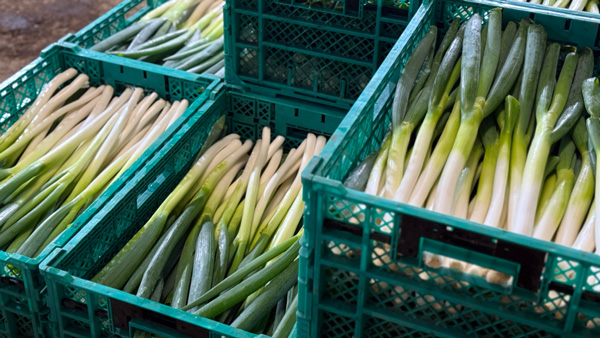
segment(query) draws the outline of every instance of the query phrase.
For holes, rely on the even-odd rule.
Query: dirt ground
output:
[[[76,32],[118,4],[122,0],[0,0],[0,82],[4,80],[39,56],[41,50],[67,34]]]

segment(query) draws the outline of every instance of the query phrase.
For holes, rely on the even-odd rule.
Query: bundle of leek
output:
[[[159,64],[172,68],[184,70],[195,73],[209,74],[224,77],[223,27],[222,0],[170,0],[146,14],[137,22],[94,45],[91,49],[93,50]]]
[[[253,144],[251,140],[241,141],[239,135],[231,134],[224,136],[224,116],[213,127],[192,168],[146,223],[121,250],[92,280],[99,283],[116,288],[209,318],[213,318],[236,327],[254,332],[272,334],[277,337],[287,337],[295,321],[299,239],[303,232],[301,222],[304,207],[300,174],[312,157],[320,152],[326,141],[324,137],[311,134],[297,147],[284,154],[284,138],[279,136],[271,140],[270,128],[264,128],[262,137]]]
[[[39,95],[30,107],[10,129],[0,137],[0,160],[2,164],[0,190],[2,209],[0,213],[0,245],[5,251],[35,257],[63,231],[165,131],[189,107],[186,100],[170,103],[159,98],[155,92],[146,96],[141,88],[126,89],[118,96],[114,96],[114,89],[109,86],[89,87],[87,75],[79,74],[73,69],[68,69],[45,84]]]
[[[436,50],[436,28],[432,27],[415,48],[400,76],[391,109],[392,119],[391,133],[384,141],[379,152],[366,158],[349,177],[356,181],[367,177],[364,186],[354,188],[398,201],[564,245],[590,250],[590,245],[583,245],[577,234],[590,233],[584,226],[586,218],[594,220],[590,206],[594,197],[593,155],[600,150],[600,92],[598,80],[589,79],[595,66],[592,50],[584,47],[576,51],[569,47],[561,67],[558,62],[562,46],[556,43],[547,43],[545,29],[528,19],[509,23],[502,30],[502,11],[493,8],[484,27],[480,16],[475,14],[460,27],[454,22]],[[435,268],[444,266],[484,277],[491,283],[506,283],[510,278],[501,273],[427,253],[424,258],[427,265]],[[586,132],[584,107],[589,113]],[[590,153],[588,142],[593,145],[595,151]],[[410,138],[414,129],[417,134],[415,139]]]

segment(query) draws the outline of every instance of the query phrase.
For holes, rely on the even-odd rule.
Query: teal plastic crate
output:
[[[433,0],[424,3],[384,63],[319,156],[314,158],[303,173],[305,208],[305,234],[300,256],[298,326],[298,337],[524,337],[575,336],[600,337],[600,256],[576,250],[414,207],[346,188],[341,183],[353,168],[370,153],[379,149],[391,119],[391,105],[396,83],[404,65],[416,45],[433,23],[444,32],[455,17],[466,21],[474,12],[485,14],[489,9],[500,6],[505,20],[519,20],[526,16],[545,26],[549,39],[594,48],[598,60],[600,48],[599,21],[583,21],[544,11],[524,10],[522,6],[481,1],[476,2]],[[421,260],[423,252],[430,252],[488,267],[510,271],[514,278],[510,287],[488,284],[481,278],[446,268],[434,269],[427,266]]]
[[[145,326],[170,337],[185,335],[196,337],[251,337],[255,336],[244,331],[111,288],[89,281],[96,273],[101,270],[145,223],[182,178],[192,164],[214,122],[223,114],[227,115],[228,131],[241,135],[242,139],[256,139],[261,133],[264,126],[270,126],[273,134],[286,136],[286,147],[297,147],[309,131],[327,135],[334,131],[346,112],[322,106],[249,94],[233,88],[224,86],[200,108],[199,112],[187,121],[147,162],[128,178],[115,183],[115,194],[73,238],[68,244],[54,251],[40,267],[47,283],[52,315],[61,337],[129,337],[133,327]]]
[[[167,141],[190,117],[207,98],[209,94],[219,83],[218,78],[192,75],[184,72],[177,72],[163,68],[90,51],[81,50],[73,45],[66,46],[53,45],[43,51],[40,57],[0,85],[0,129],[4,132],[25,112],[38,95],[44,84],[61,72],[71,67],[89,76],[90,85],[109,84],[118,92],[130,85],[134,85],[157,92],[160,97],[170,100],[188,99],[191,107],[139,158],[143,161],[161,144]],[[12,337],[48,336],[52,334],[52,330],[46,327],[49,310],[45,301],[45,282],[39,272],[39,265],[52,250],[65,244],[81,227],[85,220],[91,218],[116,190],[109,188],[75,221],[73,225],[44,250],[37,258],[30,258],[17,254],[9,254],[0,250],[0,335]],[[139,167],[139,162],[134,162],[131,171]],[[126,172],[123,177],[129,177]]]
[[[232,84],[247,87],[254,92],[274,97],[285,97],[323,103],[348,110],[361,93],[407,25],[421,1],[411,1],[408,8],[401,9],[390,0],[375,0],[370,2],[363,0],[327,1],[329,7],[323,8],[322,2],[297,0],[228,0],[225,6],[224,17],[226,81]],[[344,15],[344,10],[330,9],[333,4],[346,6],[351,3],[362,14],[354,16]]]
[[[124,0],[121,3],[76,33],[66,37],[66,41],[74,43],[85,48],[89,48],[108,37],[121,30],[140,19],[144,15],[154,8],[167,1],[165,0]]]

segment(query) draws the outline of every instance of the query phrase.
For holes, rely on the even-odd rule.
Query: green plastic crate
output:
[[[116,6],[106,13],[76,33],[66,37],[66,41],[73,43],[85,48],[89,48],[108,37],[130,25],[131,23],[135,22],[152,9],[167,1],[165,0],[123,0],[123,2]]]
[[[408,9],[395,8],[390,0],[346,0],[335,3],[346,5],[353,1],[362,14],[358,17],[344,15],[343,11],[324,11],[316,5],[317,1],[279,0],[227,0],[224,12],[226,82],[249,88],[254,92],[274,97],[287,97],[322,103],[348,110],[361,93],[407,25],[420,1],[411,1]]]
[[[214,122],[225,113],[227,117],[228,131],[241,135],[242,139],[257,139],[264,126],[270,126],[273,134],[286,136],[286,147],[298,146],[308,132],[330,135],[336,128],[346,112],[326,107],[244,93],[240,90],[225,86],[200,108],[200,112],[188,120],[184,126],[168,140],[163,147],[128,179],[116,183],[118,191],[67,245],[54,251],[40,267],[48,286],[52,315],[58,327],[61,337],[128,337],[132,327],[142,324],[159,330],[168,336],[189,335],[196,337],[251,337],[255,336],[244,331],[111,288],[89,281],[98,271],[103,268],[145,223],[182,178],[192,164]]]
[[[312,160],[303,174],[305,209],[305,234],[301,252],[299,280],[298,337],[497,337],[600,336],[600,257],[545,241],[538,240],[407,205],[346,188],[341,183],[353,168],[370,153],[379,149],[391,119],[391,105],[396,83],[403,67],[416,45],[433,23],[444,32],[454,18],[467,19],[475,12],[484,14],[499,3],[432,0],[423,4],[392,51],[320,155]],[[504,19],[518,21],[523,17],[530,17],[547,28],[549,39],[594,48],[598,60],[600,48],[599,19],[595,22],[576,20],[545,11],[531,11],[508,4],[501,4]],[[510,272],[515,282],[507,288],[486,283],[484,279],[446,268],[432,269],[422,262],[422,252],[430,252]],[[559,268],[558,262],[565,262],[568,268]]]
[[[109,84],[118,92],[128,85],[134,85],[155,91],[163,98],[171,100],[186,98],[190,101],[190,108],[155,143],[147,152],[151,152],[159,145],[165,142],[195,111],[204,101],[220,81],[215,77],[196,76],[183,72],[177,72],[160,67],[140,63],[95,52],[81,50],[73,45],[69,46],[53,45],[43,51],[40,57],[0,85],[0,129],[4,132],[24,113],[37,96],[45,83],[61,72],[71,67],[90,76],[90,85]],[[16,337],[36,336],[40,337],[50,335],[50,330],[46,331],[45,324],[49,310],[45,302],[45,283],[38,271],[39,265],[54,248],[62,246],[79,230],[85,219],[89,218],[106,202],[109,195],[114,194],[114,189],[110,189],[101,196],[75,221],[73,225],[44,250],[37,258],[30,258],[17,254],[9,254],[0,250],[0,335]],[[145,153],[139,158],[144,158],[150,156]],[[134,163],[133,168],[140,167]]]

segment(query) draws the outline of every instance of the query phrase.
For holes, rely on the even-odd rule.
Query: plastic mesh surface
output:
[[[308,8],[306,4],[269,0],[234,0],[225,14],[229,21],[225,33],[231,36],[226,47],[226,55],[231,57],[233,69],[228,69],[227,82],[235,84],[242,84],[267,94],[263,87],[278,88],[272,93],[281,92],[289,96],[324,100],[338,107],[349,107],[359,96],[406,26],[409,12],[381,4],[360,4],[361,17],[350,15],[336,15],[318,7],[318,2]],[[379,5],[384,6],[383,10],[378,10]],[[338,2],[341,6],[347,2]]]

